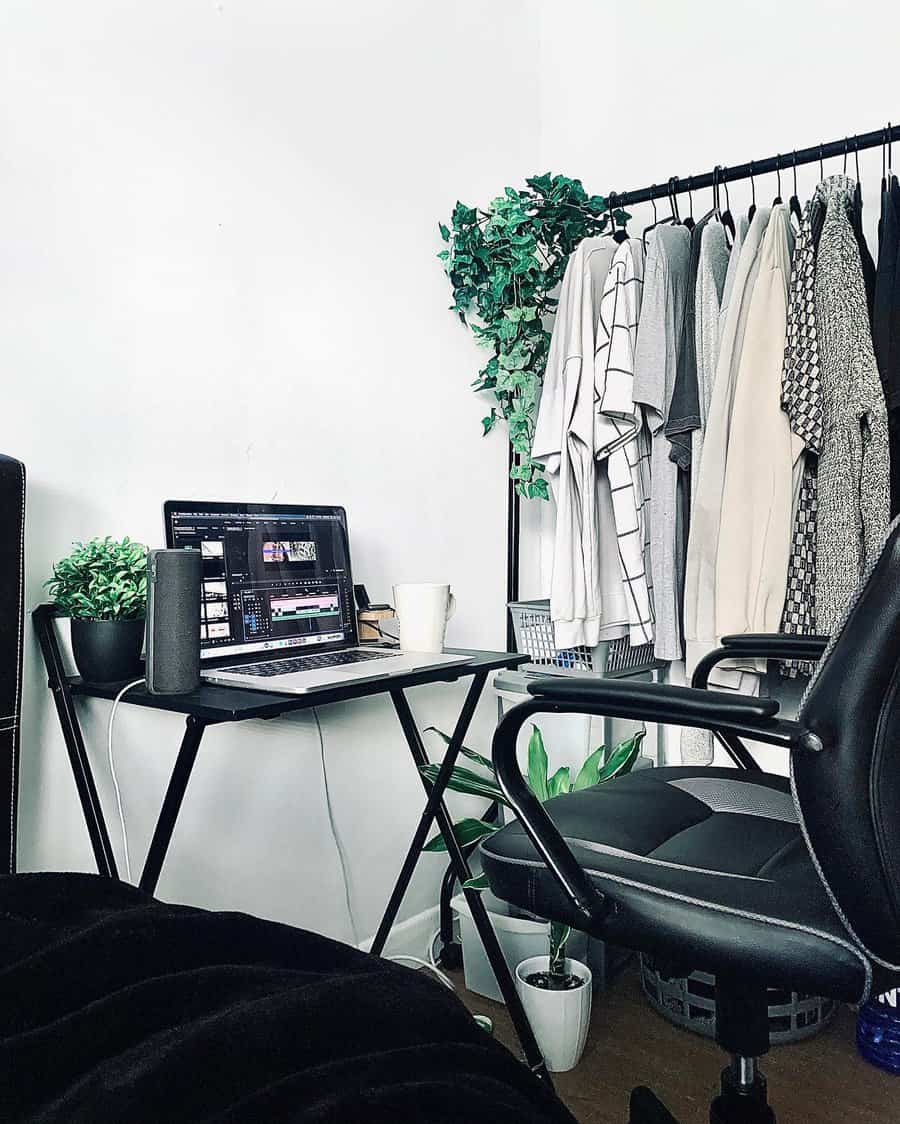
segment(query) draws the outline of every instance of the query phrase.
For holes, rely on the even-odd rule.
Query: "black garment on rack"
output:
[[[893,175],[882,193],[882,208],[879,226],[879,255],[876,276],[873,321],[873,343],[888,413],[889,441],[891,469],[891,517],[896,516],[900,510],[900,185]]]
[[[851,223],[860,253],[861,265],[866,295],[870,326],[874,324],[874,310],[876,279],[876,267],[863,232],[862,219],[862,196],[858,182],[851,214]]]

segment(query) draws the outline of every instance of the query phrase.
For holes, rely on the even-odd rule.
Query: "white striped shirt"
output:
[[[653,642],[652,586],[645,565],[649,535],[646,504],[650,494],[650,446],[641,408],[633,400],[634,354],[641,307],[644,259],[643,245],[640,239],[629,239],[618,245],[601,296],[594,362],[594,457],[607,462],[614,516],[621,576],[627,599],[629,634],[632,645],[641,645]]]

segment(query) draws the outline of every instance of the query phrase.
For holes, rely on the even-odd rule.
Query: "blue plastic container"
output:
[[[859,1010],[857,1025],[857,1046],[862,1056],[873,1065],[893,1074],[900,1074],[900,990],[896,989],[865,1003]]]

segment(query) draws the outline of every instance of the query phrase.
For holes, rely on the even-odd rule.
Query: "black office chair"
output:
[[[698,667],[692,688],[603,680],[542,679],[529,687],[534,698],[509,711],[494,734],[493,755],[499,782],[519,819],[482,843],[483,865],[493,892],[506,901],[646,954],[670,975],[704,969],[716,977],[716,1041],[733,1056],[710,1110],[711,1123],[770,1124],[775,1119],[756,1060],[769,1046],[766,989],[769,985],[856,1003],[900,984],[900,527],[897,520],[832,639],[758,635],[729,638]],[[678,767],[647,770],[540,805],[524,783],[516,761],[516,737],[525,720],[540,712],[596,714],[711,729],[740,768]],[[795,722],[777,717],[778,702],[703,691],[710,666],[735,656],[820,659]],[[791,780],[762,772],[740,739],[746,737],[790,750]],[[630,1124],[675,1124],[674,1118],[647,1088],[632,1092]]]

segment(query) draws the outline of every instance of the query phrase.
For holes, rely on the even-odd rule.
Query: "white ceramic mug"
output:
[[[447,621],[455,610],[455,599],[448,584],[420,583],[407,583],[393,586],[394,607],[399,621],[399,637],[401,650],[419,652],[443,652]]]

